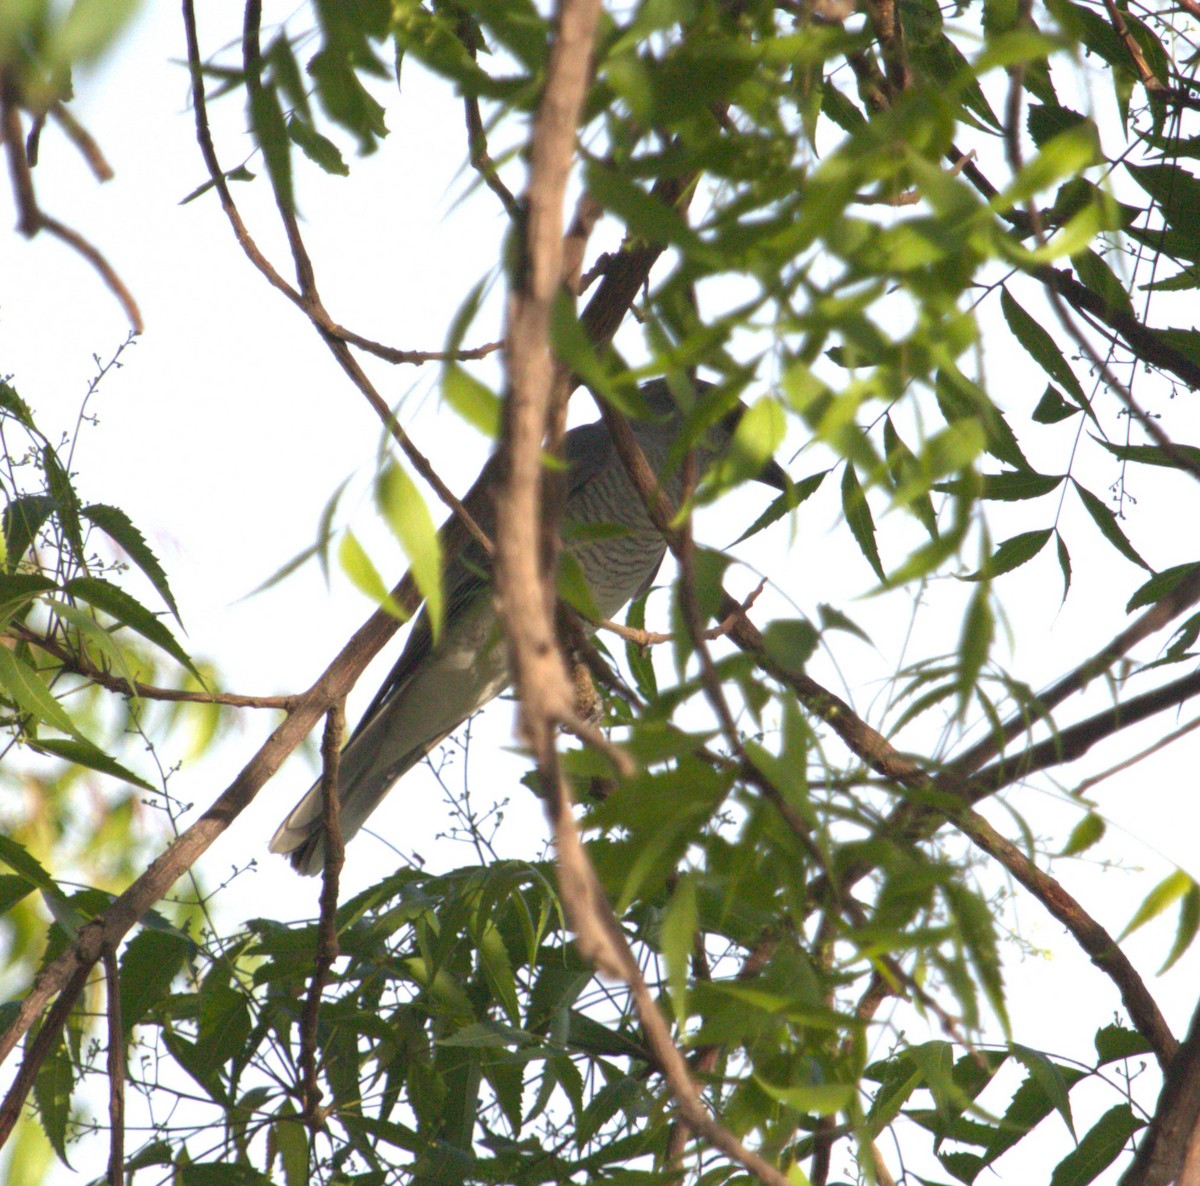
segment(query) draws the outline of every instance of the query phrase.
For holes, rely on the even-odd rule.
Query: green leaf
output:
[[[0,618],[7,620],[20,614],[22,607],[43,594],[58,587],[52,579],[39,573],[0,573]]]
[[[793,674],[803,674],[807,662],[815,651],[819,637],[811,622],[804,619],[776,619],[768,623],[763,633],[763,646],[767,656],[786,671]]]
[[[312,125],[294,113],[287,119],[286,130],[288,138],[299,147],[307,158],[328,174],[349,176],[349,169],[336,145],[326,137],[315,130]]]
[[[1100,1066],[1111,1062],[1124,1060],[1153,1052],[1153,1044],[1143,1035],[1135,1031],[1126,1029],[1116,1024],[1110,1024],[1099,1029],[1095,1034],[1094,1042]]]
[[[1081,407],[1087,406],[1083,390],[1072,369],[1049,333],[1012,297],[1007,288],[1001,288],[1001,307],[1008,326],[1021,345],[1046,373]]]
[[[1185,892],[1181,901],[1179,917],[1175,939],[1165,962],[1158,972],[1160,976],[1168,970],[1187,951],[1194,939],[1200,924],[1200,887],[1193,883]]]
[[[389,460],[376,482],[376,501],[389,526],[406,554],[414,580],[425,601],[435,643],[440,636],[444,610],[441,541],[427,505],[413,481],[399,464]]]
[[[25,848],[9,837],[0,832],[0,861],[7,865],[30,885],[51,896],[65,897],[58,885],[44,868]]]
[[[795,509],[818,489],[829,471],[823,471],[812,475],[789,487],[785,492],[778,496],[770,505],[730,546],[734,546],[753,536],[780,519],[790,511]]]
[[[88,603],[124,624],[170,655],[203,683],[202,677],[187,654],[160,620],[138,601],[123,590],[103,579],[90,577],[78,577],[63,586],[66,593]]]
[[[1055,490],[1062,482],[1066,475],[1044,475],[1029,471],[1006,471],[998,474],[987,474],[982,476],[981,498],[990,500],[1011,501],[1027,500],[1041,497]]]
[[[1132,546],[1119,525],[1115,512],[1100,499],[1072,478],[1072,482],[1080,498],[1093,521],[1104,536],[1118,552],[1134,563],[1148,571],[1153,571]]]
[[[758,1086],[772,1098],[797,1112],[826,1116],[835,1114],[849,1106],[855,1095],[854,1085],[832,1083],[795,1086],[777,1086],[768,1082],[756,1073],[753,1077]]]
[[[101,773],[156,794],[160,789],[134,773],[114,759],[98,746],[83,738],[66,739],[39,737],[26,742],[34,750]]]
[[[1080,412],[1080,408],[1067,402],[1053,384],[1048,384],[1032,415],[1034,421],[1041,424],[1051,424],[1060,422]]]
[[[972,595],[964,620],[958,648],[958,668],[955,681],[960,713],[964,711],[972,696],[981,671],[987,661],[994,635],[994,616],[991,608],[988,584],[980,584]]]
[[[12,499],[3,510],[3,529],[7,572],[14,572],[35,540],[47,520],[57,507],[56,499],[47,495],[23,495]]]
[[[1052,1174],[1049,1186],[1084,1186],[1092,1181],[1121,1154],[1133,1134],[1145,1125],[1145,1121],[1135,1116],[1129,1105],[1121,1104],[1113,1107],[1086,1133],[1074,1150],[1058,1163]]]
[[[353,585],[376,604],[401,621],[407,621],[409,616],[393,598],[378,571],[351,530],[347,530],[343,536],[338,551],[339,563]]]
[[[1200,448],[1184,444],[1173,443],[1171,453],[1157,445],[1130,445],[1110,442],[1092,434],[1093,439],[1113,455],[1125,461],[1177,469],[1184,469],[1187,463],[1200,469]],[[1177,458],[1183,459],[1184,465]]]
[[[71,717],[53,695],[39,673],[21,656],[0,645],[0,685],[7,691],[21,712],[30,714],[35,720],[43,721],[62,732],[81,738],[81,734]]]
[[[1106,261],[1094,251],[1089,249],[1074,256],[1071,262],[1080,278],[1089,289],[1101,298],[1112,311],[1129,315],[1134,313],[1132,301],[1128,292]]]
[[[1031,1076],[1055,1109],[1062,1117],[1072,1137],[1076,1136],[1069,1096],[1070,1085],[1064,1077],[1058,1065],[1041,1052],[1018,1045],[1012,1045],[1011,1054],[1025,1066]]]
[[[967,580],[987,580],[1008,572],[1026,563],[1037,555],[1048,541],[1054,529],[1049,528],[1025,532],[1002,542],[992,555],[978,571],[963,578]]]
[[[130,1041],[133,1029],[169,992],[173,982],[196,947],[186,936],[174,931],[142,929],[130,940],[120,955],[119,973],[121,1015],[126,1044]]]
[[[133,524],[126,513],[118,507],[102,504],[93,504],[83,508],[82,516],[110,537],[126,554],[133,563],[145,574],[171,611],[177,622],[182,624],[178,608],[165,572],[140,531]]]
[[[838,630],[853,634],[870,645],[872,640],[866,632],[841,611],[834,607],[825,603],[819,603],[817,608],[822,630]]]
[[[268,1149],[271,1163],[277,1154],[282,1164],[284,1175],[284,1186],[308,1186],[310,1181],[309,1170],[309,1141],[305,1127],[289,1104],[285,1104],[270,1125],[268,1137]]]
[[[848,461],[844,467],[841,487],[843,512],[860,550],[882,583],[886,584],[887,580],[881,563],[875,536],[875,526],[868,502],[852,465]]]
[[[1147,895],[1117,939],[1118,944],[1146,923],[1156,917],[1175,901],[1194,889],[1196,884],[1190,876],[1183,871],[1177,869],[1157,884]]]
[[[14,906],[30,894],[35,888],[26,878],[9,874],[0,875],[0,915],[6,914]],[[0,1019],[0,1033],[4,1022]]]
[[[1106,825],[1102,817],[1093,812],[1088,812],[1075,826],[1059,854],[1061,856],[1074,856],[1088,850],[1102,839],[1106,831]]]
[[[1126,606],[1127,613],[1139,608],[1156,603],[1171,592],[1200,569],[1200,563],[1192,562],[1169,567],[1157,573],[1135,591]]]
[[[42,464],[50,496],[54,501],[57,517],[71,554],[75,561],[86,571],[86,556],[79,513],[79,501],[68,475],[58,459],[57,452],[47,443],[41,450]]]
[[[663,917],[660,932],[660,947],[667,966],[667,978],[677,1019],[681,1024],[687,1016],[687,990],[689,965],[696,942],[698,913],[696,882],[693,876],[685,873],[679,877]]]
[[[1056,543],[1058,559],[1064,582],[1063,601],[1065,602],[1071,583],[1072,571],[1069,553],[1064,539],[1056,528]]]
[[[1089,167],[1102,161],[1103,157],[1099,150],[1097,132],[1091,120],[1071,125],[1045,143],[1035,157],[1027,162],[1013,179],[991,203],[996,211],[1005,211],[1023,203],[1058,182],[1075,176]]]
[[[442,395],[458,415],[490,439],[495,440],[499,436],[501,417],[501,401],[494,391],[457,363],[450,362],[444,367],[442,375]]]
[[[34,1097],[37,1107],[37,1116],[58,1157],[68,1168],[72,1168],[66,1156],[66,1139],[70,1116],[71,1096],[74,1084],[74,1074],[69,1054],[60,1036],[39,1069],[34,1084]]]

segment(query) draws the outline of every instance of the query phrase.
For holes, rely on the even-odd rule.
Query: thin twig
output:
[[[98,181],[103,182],[110,180],[114,177],[114,172],[96,141],[76,119],[71,111],[60,101],[56,100],[50,105],[49,112],[82,156]]]
[[[313,972],[301,1015],[299,1065],[301,1080],[300,1088],[302,1101],[301,1120],[314,1132],[324,1127],[326,1115],[320,1105],[323,1094],[318,1082],[316,1054],[320,1003],[334,963],[340,954],[336,920],[339,880],[344,863],[344,844],[340,823],[340,806],[338,780],[345,712],[344,700],[340,700],[328,711],[322,743],[322,823],[324,839],[324,860],[316,950]]]
[[[109,1111],[110,1131],[108,1173],[108,1186],[124,1186],[125,1043],[120,1004],[120,989],[117,959],[114,950],[106,949],[102,957],[105,975],[107,1026],[107,1075],[109,1082]]]
[[[275,198],[286,232],[301,287],[299,291],[286,281],[258,248],[241,217],[219,163],[209,127],[193,0],[182,0],[197,138],[205,165],[236,238],[244,253],[265,278],[309,317],[338,362],[395,439],[418,473],[428,482],[445,505],[466,525],[468,531],[489,554],[491,543],[459,499],[450,491],[423,453],[419,451],[349,350],[346,333],[330,318],[317,293],[311,264],[292,210],[276,191]],[[257,0],[247,6],[244,33],[246,59],[251,65],[257,61]]]
[[[292,711],[298,699],[295,695],[281,696],[252,696],[229,693],[195,692],[152,685],[118,676],[97,666],[81,653],[74,652],[53,637],[33,632],[19,623],[11,623],[8,628],[9,634],[52,655],[65,670],[116,693],[137,698],[162,701],[210,704],[227,706]]]

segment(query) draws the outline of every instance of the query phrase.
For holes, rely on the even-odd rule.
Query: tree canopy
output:
[[[14,1183],[52,1175],[38,1144],[90,1180],[213,1186],[261,1183],[972,1183],[1008,1173],[1051,1185],[1200,1183],[1200,1024],[1162,999],[1200,924],[1200,885],[1181,867],[1115,908],[1078,870],[1127,851],[1108,831],[1104,796],[1170,747],[1180,821],[1186,819],[1200,593],[1190,515],[1200,469],[1194,398],[1200,385],[1198,132],[1200,5],[1116,1],[660,0],[604,8],[594,0],[320,0],[297,11],[245,3],[236,35],[184,0],[176,42],[203,183],[178,185],[191,212],[221,208],[247,319],[284,304],[341,368],[345,406],[365,399],[387,441],[370,482],[376,511],[410,562],[400,583],[344,513],[333,481],[312,544],[255,593],[276,598],[303,564],[338,572],[377,606],[311,686],[253,696],[226,686],[222,653],[191,654],[171,573],[125,508],[84,499],[71,436],[49,434],[18,373],[1,383],[0,721],[5,731],[0,927],[5,950],[0,1131]],[[548,826],[516,855],[490,847],[487,815],[460,801],[454,827],[473,839],[469,863],[396,861],[369,889],[338,897],[343,854],[330,844],[317,918],[228,920],[240,883],[209,892],[196,863],[315,731],[327,786],[335,782],[346,694],[421,603],[440,622],[443,562],[471,542],[491,552],[527,774]],[[485,199],[504,230],[444,311],[444,341],[413,345],[387,316],[358,327],[326,301],[304,194],[324,174],[351,190],[396,129],[431,118],[411,96],[418,76],[460,107],[457,193]],[[56,136],[104,179],[106,129],[81,126],[72,87],[139,87],[128,67],[80,73],[137,32],[133,4],[35,1],[0,9],[0,122],[17,234],[71,249],[142,333],[138,295],[121,275],[121,247],[59,220],[37,163]],[[656,589],[593,633],[587,591],[557,553],[557,461],[569,404],[596,408],[671,554]],[[1064,985],[1095,1038],[1082,1050],[1029,1039],[1037,1009],[1012,991],[1024,911],[1043,910],[1091,965]],[[744,400],[733,449],[706,473],[681,448],[682,505],[670,505],[630,431],[643,381],[665,376],[692,442]],[[452,445],[482,432],[500,454],[494,534],[487,540],[443,475]],[[238,774],[191,813],[171,797],[167,769],[185,749],[194,764],[236,748]],[[422,439],[399,396],[413,368],[437,376],[440,440]],[[347,227],[398,288],[427,283],[382,249],[379,226]],[[785,492],[752,500],[743,488],[771,457],[790,475]],[[1170,916],[1173,936],[1145,967],[1142,927]],[[274,721],[261,746],[229,727],[252,713]],[[173,830],[146,827],[137,804],[158,798]],[[249,142],[221,134],[216,111],[243,114]],[[1075,628],[1070,646],[1042,637],[1052,612]],[[91,385],[119,382],[117,348]],[[4,291],[4,299],[53,303],[54,294]],[[726,548],[693,526],[718,522]]]

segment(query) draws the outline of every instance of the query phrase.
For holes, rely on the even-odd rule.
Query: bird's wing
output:
[[[568,470],[568,498],[606,469],[613,459],[614,447],[607,429],[601,421],[571,429],[565,436],[564,449]],[[352,742],[394,696],[401,692],[408,679],[433,649],[431,625],[427,612],[423,609],[414,623],[401,655],[378,690],[347,743]],[[444,618],[449,622],[491,582],[491,562],[479,544],[473,540],[445,567]],[[494,483],[498,466],[494,456],[488,460],[480,479],[463,502],[485,534],[494,539],[495,530]]]

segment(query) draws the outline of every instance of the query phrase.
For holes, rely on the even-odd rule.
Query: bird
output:
[[[488,556],[474,540],[447,561],[443,574],[445,617],[436,643],[427,610],[419,613],[400,656],[341,752],[338,787],[341,836],[348,841],[361,827],[396,782],[468,718],[507,688],[510,681],[505,642],[500,633]],[[610,618],[651,588],[667,548],[662,535],[652,524],[603,421],[572,428],[563,439],[568,483],[562,523],[565,551],[575,559],[600,618]],[[317,781],[291,810],[270,841],[270,852],[286,855],[297,872],[308,876],[320,872],[325,861],[321,780]],[[643,385],[639,393],[651,416],[631,421],[632,432],[654,473],[665,474],[684,419],[664,378]],[[738,403],[695,445],[700,471],[727,449],[745,406]],[[493,455],[474,489],[482,493],[470,508],[483,532],[494,538],[495,510],[492,491],[498,469]],[[756,479],[785,491],[788,477],[777,463],[769,459]],[[683,479],[678,463],[661,486],[671,502],[678,502]],[[713,386],[697,379],[693,388],[699,395]]]

